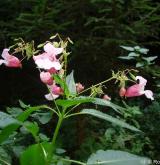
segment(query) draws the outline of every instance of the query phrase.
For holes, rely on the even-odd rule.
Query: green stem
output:
[[[60,115],[59,116],[59,117],[57,125],[51,142],[51,147],[50,151],[48,155],[48,158],[47,165],[51,165],[50,164],[52,160],[53,155],[56,142],[57,137],[61,126],[62,122],[64,118],[62,114]]]
[[[99,83],[88,88],[77,94],[79,95],[93,88],[94,87],[101,85],[107,82],[112,80],[113,79],[115,78],[113,77],[110,78]]]
[[[54,134],[53,138],[52,139],[52,146],[54,146],[56,141],[56,139],[58,135],[58,133],[60,129],[63,119],[63,116],[60,115],[58,121]]]

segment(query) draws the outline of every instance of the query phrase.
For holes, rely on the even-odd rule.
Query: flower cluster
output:
[[[63,53],[63,55],[66,53],[65,46],[62,45],[66,45],[60,42],[61,47],[55,47],[52,42],[47,42],[43,47],[44,51],[40,54],[36,55],[33,55],[33,59],[38,68],[40,72],[40,78],[43,83],[48,87],[49,93],[44,96],[48,100],[52,100],[57,98],[65,93],[65,89],[63,92],[63,87],[56,84],[56,81],[54,80],[55,74],[59,76],[64,80],[65,80],[62,73],[64,72],[63,67],[63,60],[62,60],[64,56],[58,56]],[[129,80],[126,75],[125,71],[123,72],[119,71],[116,75],[113,71],[112,75],[112,79],[115,79],[116,81],[120,81],[120,84],[121,88],[118,94],[122,97],[134,97],[144,95],[149,99],[154,100],[153,96],[153,92],[150,90],[145,90],[145,85],[146,87],[147,80],[142,77],[143,76],[138,76],[134,79],[139,82],[131,86],[126,89],[125,86],[125,81]],[[9,49],[5,48],[2,53],[1,57],[4,59],[0,59],[0,65],[4,64],[8,67],[13,67],[17,68],[22,67],[21,60],[20,60],[12,54],[9,53]],[[89,89],[93,90],[92,95],[95,93],[98,94],[104,94],[103,99],[108,101],[112,100],[111,99],[108,95],[103,93],[102,89],[96,85]],[[78,94],[82,94],[80,93],[84,90],[84,86],[80,83],[76,83],[75,85],[77,93]],[[126,71],[129,72],[129,70]]]
[[[36,56],[33,56],[35,63],[40,70],[40,77],[41,81],[47,85],[50,92],[44,96],[48,100],[52,100],[57,98],[64,93],[61,87],[57,86],[54,80],[52,75],[58,73],[58,72],[62,67],[59,60],[58,61],[57,55],[61,54],[63,52],[63,48],[56,48],[50,43],[48,43],[44,45],[44,51],[43,53]]]

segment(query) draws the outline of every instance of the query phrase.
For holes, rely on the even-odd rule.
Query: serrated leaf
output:
[[[105,100],[103,99],[97,98],[93,98],[95,99],[91,102],[97,105],[100,105],[109,107],[113,109],[117,112],[120,113],[120,111],[124,111],[125,108],[121,107],[120,106],[115,104],[110,101]]]
[[[79,113],[84,114],[88,114],[94,116],[98,118],[103,119],[110,122],[120,126],[121,127],[123,127],[129,129],[133,131],[141,131],[135,127],[128,124],[124,121],[113,117],[109,115],[102,112],[98,111],[94,109],[84,109]]]
[[[148,158],[142,157],[122,151],[112,150],[102,151],[104,150],[99,150],[94,154],[92,154],[89,158],[87,162],[87,165],[147,165],[151,164],[151,160]]]

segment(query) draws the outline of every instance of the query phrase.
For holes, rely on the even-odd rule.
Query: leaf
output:
[[[143,54],[147,54],[149,50],[149,49],[144,48],[140,48],[139,52]]]
[[[128,57],[139,57],[141,55],[134,52],[130,52],[128,55]]]
[[[46,142],[45,143],[35,144],[31,146],[28,147],[22,154],[20,158],[20,165],[45,165],[46,163],[47,154],[50,148],[50,144]]]
[[[74,72],[73,70],[66,78],[66,83],[71,94],[74,95],[76,94],[76,86],[73,74]]]
[[[98,118],[103,119],[110,122],[125,128],[129,129],[133,131],[141,131],[135,127],[130,125],[123,121],[113,117],[109,115],[102,112],[98,111],[94,109],[84,109],[79,113],[82,114],[88,114],[94,116]]]
[[[150,62],[155,61],[153,60],[157,59],[157,56],[152,56],[148,57],[142,57],[142,59],[146,60],[150,65]]]
[[[120,113],[120,111],[124,111],[125,108],[121,107],[120,106],[115,104],[110,101],[109,101],[102,99],[98,98],[94,98],[93,102],[91,102],[97,105],[100,105],[110,107],[116,111],[116,112]]]
[[[75,98],[77,99],[62,100],[60,99],[56,100],[56,104],[63,107],[68,108],[68,107],[83,103],[90,102],[94,101],[93,100],[92,98],[86,98],[88,99],[84,98],[86,99],[80,98]]]
[[[19,103],[22,108],[29,108],[30,106],[31,105],[26,105],[25,103],[20,100],[19,99]]]
[[[120,56],[118,57],[119,59],[130,60],[135,58],[132,56]]]
[[[129,51],[134,51],[134,48],[133,47],[125,46],[119,46],[122,48]]]
[[[13,117],[16,117],[24,111],[20,108],[15,107],[11,107],[13,108],[7,107],[7,109],[6,109],[9,114]]]
[[[38,121],[42,124],[45,124],[49,122],[51,120],[52,116],[51,112],[42,112],[40,113],[35,113],[31,115],[33,117],[38,120],[40,120]]]
[[[37,123],[35,122],[33,123],[28,121],[24,123],[24,127],[34,136],[32,137],[36,137],[39,131],[39,128]]]
[[[5,150],[0,146],[0,165],[11,165],[11,158]]]
[[[137,62],[136,65],[136,67],[143,67],[144,65],[145,64],[141,62]]]
[[[20,125],[20,122],[12,117],[12,116],[6,113],[2,112],[0,112],[0,128],[3,128],[11,124],[15,124],[15,123],[19,125]]]
[[[11,134],[16,130],[18,129],[20,125],[16,123],[12,123],[14,124],[11,124],[5,127],[0,133],[0,144],[6,140],[10,135]],[[18,116],[17,115],[17,120],[21,122],[23,122],[28,118],[31,113],[44,107],[42,106],[37,106],[35,107],[31,107],[26,110]]]
[[[142,157],[132,154],[128,153],[128,152],[112,150],[102,151],[104,150],[99,150],[94,154],[92,154],[89,158],[87,162],[87,165],[147,165],[151,164],[151,160],[148,158]]]

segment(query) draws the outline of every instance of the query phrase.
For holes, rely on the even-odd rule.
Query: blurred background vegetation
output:
[[[74,43],[70,48],[72,54],[69,63],[69,71],[74,70],[77,82],[82,82],[86,87],[90,85],[105,79],[111,75],[111,70],[120,70],[126,68],[133,68],[132,63],[124,63],[116,57],[127,53],[119,47],[121,45],[134,46],[138,45],[150,49],[149,55],[159,55],[160,49],[160,4],[159,0],[73,0],[0,0],[0,50],[13,44],[15,38],[21,37],[26,41],[34,40],[36,45],[47,40],[52,35],[58,33],[65,37],[70,37]],[[31,58],[28,62],[23,64],[23,69],[12,69],[1,66],[0,71],[0,104],[1,108],[16,105],[21,98],[25,103],[37,104],[44,103],[45,86],[40,82],[38,73]],[[81,155],[77,150],[77,155],[83,159],[85,154],[93,151],[97,148],[105,148],[125,149],[132,148],[132,152],[136,153],[147,154],[158,158],[160,147],[157,140],[151,142],[149,139],[143,139],[143,137],[136,137],[123,131],[118,131],[110,129],[108,134],[104,137],[98,140],[94,130],[92,138],[88,135],[87,141],[83,146],[81,141],[78,146],[81,147]],[[159,103],[157,102],[144,111],[147,119],[139,117],[144,130],[150,132],[146,135],[151,138],[156,139],[160,130],[158,131],[159,126],[160,113],[157,112],[160,107]],[[124,145],[122,145],[112,141],[118,137]],[[108,93],[116,93],[115,89],[109,87]],[[144,108],[145,103],[136,102]],[[124,141],[123,135],[128,137],[129,140]],[[76,146],[66,146],[72,150]],[[158,119],[154,122],[156,116]],[[97,126],[101,124],[98,121]],[[66,139],[72,139],[70,136]],[[71,121],[72,125],[75,121]],[[106,137],[108,141],[105,143]],[[157,66],[160,64],[157,61]],[[92,145],[96,147],[91,148]],[[151,78],[148,74],[147,77]],[[106,145],[113,144],[110,146]]]

